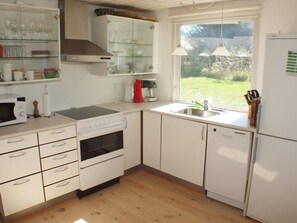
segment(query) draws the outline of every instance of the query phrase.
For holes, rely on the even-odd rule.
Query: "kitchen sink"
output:
[[[202,118],[207,118],[217,115],[221,114],[218,112],[206,110],[197,109],[193,108],[186,108],[182,109],[176,111],[172,111],[176,113],[183,114],[193,116],[204,117]]]

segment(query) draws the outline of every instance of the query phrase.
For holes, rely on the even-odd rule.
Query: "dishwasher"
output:
[[[207,196],[238,208],[243,209],[245,198],[248,173],[248,167],[252,142],[252,133],[245,131],[222,127],[219,126],[209,125],[208,130],[207,151],[206,156],[205,179],[205,188],[207,191]]]

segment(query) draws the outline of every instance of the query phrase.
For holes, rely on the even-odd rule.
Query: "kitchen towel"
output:
[[[47,117],[51,116],[51,112],[50,99],[50,95],[48,93],[44,93],[42,98],[43,100],[43,115]]]

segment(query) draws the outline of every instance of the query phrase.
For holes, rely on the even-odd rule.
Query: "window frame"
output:
[[[232,13],[228,16],[224,17],[224,21],[233,21],[248,20],[252,20],[254,24],[253,37],[252,57],[251,76],[251,88],[254,89],[257,87],[258,79],[257,80],[258,54],[259,35],[260,19],[259,20],[261,4],[259,6],[256,0],[254,13],[246,14],[246,10],[242,10],[242,16],[233,16]],[[181,21],[177,22],[177,16],[171,16],[172,20],[173,39],[172,52],[175,47],[179,44],[181,36],[181,30],[180,32],[181,25],[198,24],[204,24],[218,22],[220,18],[219,10],[215,16],[211,12],[205,13],[203,19],[200,18],[199,13],[195,15],[191,14],[189,18],[189,15],[185,14],[181,16]],[[192,103],[188,101],[184,101],[180,100],[180,93],[181,63],[181,56],[172,56],[172,68],[173,72],[172,83],[173,84],[172,89],[173,89],[172,96],[172,100],[175,102],[188,103]],[[234,6],[230,5],[228,9],[229,9],[231,13]],[[240,15],[240,11],[236,13]],[[259,9],[258,11],[255,9]]]

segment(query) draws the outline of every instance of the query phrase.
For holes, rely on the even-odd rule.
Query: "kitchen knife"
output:
[[[247,93],[248,96],[250,101],[254,98],[253,95],[252,90],[248,90]]]
[[[251,92],[253,96],[253,98],[259,98],[260,97],[259,92],[255,89],[254,88]]]
[[[250,98],[248,94],[245,94],[244,96],[246,100],[248,105],[252,104],[251,103],[251,102]]]

